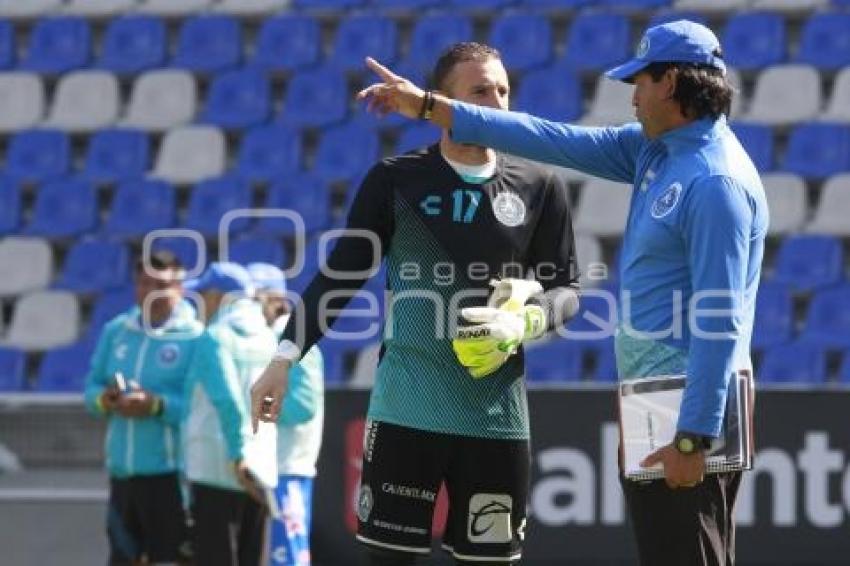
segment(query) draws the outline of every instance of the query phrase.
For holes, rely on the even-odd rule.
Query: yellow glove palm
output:
[[[546,326],[545,314],[542,308],[536,305],[524,305],[529,297],[543,289],[538,282],[512,279],[491,282],[495,289],[486,307],[473,307],[463,309],[461,313],[464,319],[473,325],[458,328],[457,334],[453,342],[453,348],[460,363],[477,379],[490,375],[503,365],[508,358],[516,352],[521,343],[542,336]]]

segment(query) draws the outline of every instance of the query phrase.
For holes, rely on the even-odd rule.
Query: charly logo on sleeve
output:
[[[526,206],[522,199],[516,194],[511,192],[506,191],[498,194],[492,201],[492,208],[495,216],[499,222],[508,227],[515,227],[523,223],[526,213]]]
[[[467,535],[470,542],[483,543],[507,543],[512,541],[511,515],[512,511],[512,497],[507,494],[475,494],[470,498],[468,521],[468,531]]]
[[[668,215],[677,206],[682,190],[682,184],[677,182],[672,184],[659,195],[652,204],[650,211],[652,217],[656,219],[660,219]]]

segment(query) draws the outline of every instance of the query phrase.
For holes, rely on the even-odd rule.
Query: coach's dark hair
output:
[[[470,61],[485,61],[492,58],[500,60],[501,56],[498,50],[490,46],[475,42],[462,42],[454,44],[442,53],[437,62],[432,73],[431,83],[431,87],[445,92],[447,79],[454,67],[460,63]]]
[[[157,250],[151,252],[146,262],[154,269],[158,271],[170,269],[182,270],[184,267],[178,257],[172,252],[168,250]],[[143,272],[145,265],[145,258],[141,255],[136,261],[135,269],[137,273]]]
[[[677,69],[676,87],[672,98],[679,103],[685,117],[691,119],[699,119],[707,117],[718,118],[721,114],[729,116],[734,91],[723,72],[714,66],[683,63],[651,63],[646,70],[655,82],[658,82],[668,69]]]

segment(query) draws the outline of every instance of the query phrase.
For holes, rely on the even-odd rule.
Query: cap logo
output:
[[[650,48],[650,40],[648,36],[644,36],[640,42],[636,54],[636,58],[644,58],[647,54]]]

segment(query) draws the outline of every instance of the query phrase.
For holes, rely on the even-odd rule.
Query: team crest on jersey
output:
[[[370,487],[364,484],[360,488],[357,505],[357,516],[361,522],[367,522],[372,510],[374,502],[372,491]]]
[[[660,195],[656,198],[651,207],[650,212],[653,218],[660,219],[668,215],[675,207],[678,203],[682,189],[682,185],[677,182],[672,184]]]
[[[160,347],[157,353],[157,358],[160,366],[167,367],[171,367],[175,365],[180,357],[179,348],[174,344],[169,343]]]
[[[524,202],[517,194],[507,191],[498,194],[492,201],[492,206],[494,214],[498,221],[504,225],[510,227],[515,227],[519,225],[524,221],[526,213],[526,207]]]

